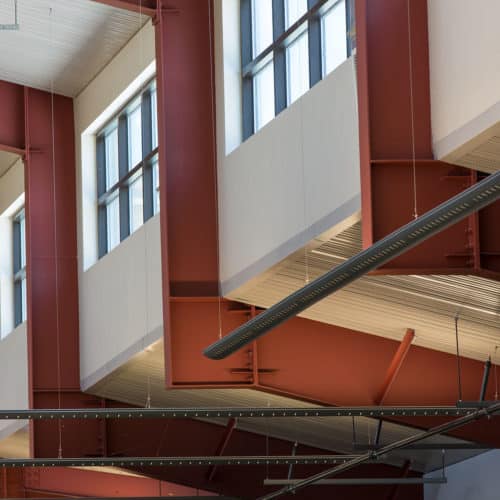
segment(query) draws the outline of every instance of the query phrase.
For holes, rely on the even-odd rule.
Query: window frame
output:
[[[151,93],[156,90],[156,80],[154,77],[145,84],[101,129],[96,135],[97,194],[98,218],[98,257],[101,258],[109,252],[108,241],[107,204],[118,195],[119,199],[119,224],[120,242],[127,238],[132,232],[132,228],[130,216],[130,198],[129,187],[138,177],[142,177],[143,217],[142,225],[155,214],[153,199],[154,195],[153,176],[152,167],[158,156],[159,145],[153,146],[153,115]],[[130,112],[137,109],[138,99],[141,110],[141,137],[142,159],[134,165],[129,165],[129,157],[130,147],[128,129],[128,119]],[[105,137],[116,126],[118,130],[118,181],[108,187],[106,183],[107,179]],[[158,110],[156,110],[156,120],[158,116]]]
[[[27,264],[26,247],[26,220],[25,207],[21,207],[12,218],[13,238],[13,281],[14,329],[27,320],[27,302],[26,298],[27,290],[27,279],[26,268]],[[23,242],[23,232],[20,227],[24,224],[24,245]],[[23,282],[24,284],[24,295],[23,292]]]
[[[309,79],[309,89],[323,78],[323,49],[322,16],[341,0],[307,0],[307,11],[289,27],[285,28],[286,15],[285,0],[272,0],[273,42],[258,54],[253,55],[253,0],[240,0],[241,67],[242,89],[242,126],[243,140],[247,139],[256,132],[253,82],[254,76],[272,60],[274,67],[274,91],[275,117],[288,106],[288,94],[286,48],[295,40],[297,31],[306,29],[308,33]],[[344,0],[346,7],[346,19],[347,59],[352,55],[354,46],[352,29],[353,15],[353,0]],[[302,27],[306,23],[306,28]]]

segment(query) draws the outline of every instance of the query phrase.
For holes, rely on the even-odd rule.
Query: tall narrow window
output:
[[[323,75],[327,75],[343,62],[347,56],[347,35],[346,12],[346,5],[345,0],[339,0],[326,12],[322,19],[323,62]]]
[[[254,109],[254,129],[257,131],[270,121],[274,116],[275,111],[274,94],[274,75],[273,62],[272,59],[257,71],[253,77]],[[272,0],[252,0],[252,10],[253,48],[252,46],[253,57],[257,57],[273,42],[273,27]]]
[[[154,204],[157,197],[158,178],[156,166],[156,179],[154,166],[158,161],[158,141],[156,85],[153,81],[145,87],[122,111],[109,122],[97,136],[98,212],[99,256],[103,256],[117,246],[122,240],[135,231],[159,209],[159,203]]]
[[[17,326],[26,320],[27,316],[27,302],[26,298],[27,294],[26,277],[26,248],[25,213],[23,208],[14,218],[13,223],[13,230],[14,282],[14,325]]]
[[[254,112],[255,120],[255,130],[257,131],[269,122],[274,116],[274,77],[273,62],[271,61],[261,70],[254,76],[254,92],[255,108]]]
[[[348,57],[355,46],[354,7],[354,0],[240,0],[240,16],[242,79],[242,97],[243,139],[247,138],[265,125],[275,116],[301,96]]]

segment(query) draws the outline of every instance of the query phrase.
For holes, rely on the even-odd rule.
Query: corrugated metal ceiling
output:
[[[414,344],[433,349],[454,353],[456,348],[454,317],[459,314],[459,337],[461,352],[464,356],[485,361],[490,355],[495,362],[500,363],[500,353],[495,347],[500,344],[500,283],[475,276],[458,276],[412,275],[408,276],[382,275],[364,277],[305,311],[301,316],[312,319],[397,340],[402,338],[407,327],[416,330]],[[307,271],[309,279],[316,278],[361,250],[360,222],[333,238],[325,241],[321,237],[308,246],[307,253],[301,249],[255,279],[229,294],[231,299],[263,307],[270,306],[304,285]]]
[[[138,14],[115,8],[89,0],[18,0],[19,22],[20,27],[18,31],[0,30],[0,79],[49,91],[53,87],[55,92],[73,97],[79,93],[115,55],[149,18]],[[0,0],[0,18],[5,22],[13,18],[14,0]]]

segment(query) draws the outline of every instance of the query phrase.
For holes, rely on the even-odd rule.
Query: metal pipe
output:
[[[488,359],[485,364],[484,369],[482,383],[480,392],[479,401],[483,402],[485,397],[486,392],[488,383],[490,370],[491,366],[491,358],[488,358]]]
[[[223,359],[314,304],[403,253],[432,236],[500,198],[500,170],[431,210],[422,216],[390,234],[369,247],[282,300],[254,318],[242,325],[226,336],[204,349],[205,356],[212,359]]]
[[[205,456],[197,457],[193,456],[179,457],[114,457],[70,458],[43,458],[29,459],[17,458],[13,459],[7,458],[0,458],[0,467],[4,468],[19,467],[85,467],[108,466],[122,467],[181,466],[225,466],[272,465],[324,465],[344,463],[360,455],[311,455],[257,456]]]
[[[442,477],[436,478],[430,478],[413,477],[409,478],[348,478],[324,479],[316,482],[312,485],[326,485],[330,486],[351,485],[408,485],[431,484],[443,484],[447,483],[447,479]],[[264,486],[294,485],[299,483],[300,479],[264,479]]]
[[[417,434],[382,447],[378,450],[368,452],[351,460],[337,467],[331,468],[302,480],[291,486],[286,486],[279,490],[259,498],[258,500],[272,500],[291,492],[304,488],[321,480],[351,469],[359,465],[378,458],[388,453],[416,443],[434,435],[443,433],[457,428],[486,416],[488,416],[500,411],[500,401],[488,407],[475,411],[473,414],[462,417],[450,422],[436,426],[426,431],[421,432]]]
[[[132,419],[165,418],[173,419],[180,418],[251,418],[308,417],[356,417],[360,416],[380,418],[385,417],[444,416],[450,417],[468,415],[476,411],[478,406],[461,406],[457,407],[453,406],[408,406],[404,407],[390,406],[336,407],[255,407],[251,408],[231,407],[168,408],[116,408],[72,409],[43,409],[21,410],[0,410],[0,420],[54,420],[58,419],[75,420],[80,419],[85,420],[102,418],[107,419]],[[486,402],[480,407],[488,407],[492,402]]]
[[[442,450],[487,450],[496,448],[496,446],[466,442],[462,443],[440,443],[418,444],[405,447],[405,450],[421,451]],[[378,446],[366,444],[355,444],[352,450],[362,452],[380,449],[382,446]]]

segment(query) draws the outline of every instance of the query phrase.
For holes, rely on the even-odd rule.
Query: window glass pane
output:
[[[307,0],[285,0],[285,18],[286,16],[285,25],[285,29],[287,29],[299,19],[303,15],[307,12]]]
[[[116,127],[105,135],[105,151],[106,173],[106,190],[110,189],[115,184],[118,182],[119,175],[118,158],[118,129]]]
[[[254,57],[259,54],[272,43],[273,39],[272,7],[272,0],[252,0],[252,16],[253,38],[253,53]]]
[[[135,179],[129,186],[130,214],[130,232],[132,233],[143,224],[143,180],[142,175]]]
[[[127,117],[128,121],[128,141],[129,169],[135,167],[142,159],[142,139],[141,116],[141,108],[140,103],[133,109],[129,112]]]
[[[153,180],[153,213],[156,214],[159,212],[160,206],[159,179],[159,166],[158,161],[156,158],[152,166]]]
[[[107,217],[107,246],[108,252],[110,251],[120,243],[120,228],[119,205],[119,198],[117,193],[115,197],[108,203],[106,207]]]
[[[25,268],[26,264],[26,247],[25,224],[25,215],[24,210],[21,215],[19,220],[20,238],[20,267],[21,269]]]
[[[22,322],[26,321],[27,317],[27,289],[26,278],[23,278],[21,282],[21,318]]]
[[[155,149],[158,145],[158,134],[157,111],[157,95],[156,88],[151,90],[151,107],[152,129],[152,149]]]
[[[347,58],[347,50],[346,15],[345,0],[340,0],[323,16],[322,23],[323,51],[323,75],[327,74],[333,70]]]
[[[274,117],[275,108],[274,107],[274,72],[273,63],[272,61],[255,75],[253,80],[254,90],[254,107],[255,131],[260,129]]]
[[[289,45],[286,50],[287,68],[287,90],[288,104],[292,103],[309,89],[309,68],[308,45],[308,35],[307,30]]]

